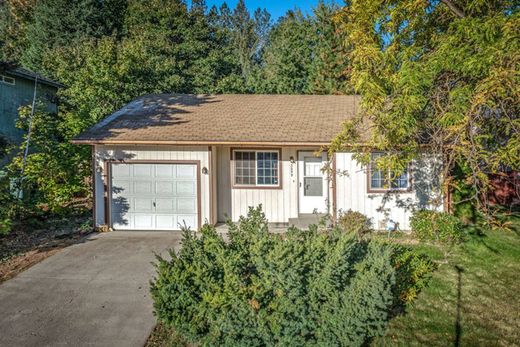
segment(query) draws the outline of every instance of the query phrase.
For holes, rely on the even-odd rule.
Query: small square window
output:
[[[15,79],[11,77],[3,75],[0,75],[0,82],[11,85],[15,85]]]

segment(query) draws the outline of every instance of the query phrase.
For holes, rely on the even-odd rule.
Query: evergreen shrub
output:
[[[327,346],[343,345],[354,346],[366,345],[372,338],[382,335],[397,306],[403,305],[409,300],[406,294],[418,280],[404,277],[419,273],[419,281],[427,277],[426,272],[416,272],[410,268],[421,262],[411,261],[402,247],[376,240],[359,240],[353,235],[340,230],[320,231],[315,226],[305,231],[293,228],[284,234],[269,234],[267,222],[259,207],[250,209],[247,217],[241,217],[238,224],[229,224],[229,240],[224,240],[212,226],[204,225],[200,234],[185,229],[181,250],[177,253],[170,251],[171,259],[158,258],[157,275],[151,286],[155,312],[161,322],[173,329],[189,341],[200,345],[247,346],[269,346],[273,345],[300,346],[306,345]]]

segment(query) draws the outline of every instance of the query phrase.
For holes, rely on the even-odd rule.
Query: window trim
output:
[[[242,147],[238,148],[230,148],[230,173],[231,185],[232,189],[282,189],[282,179],[283,175],[282,170],[282,157],[281,159],[282,149],[280,148],[274,148],[270,147],[262,148],[261,147],[257,148]],[[278,159],[277,163],[278,167],[278,185],[260,184],[256,184],[257,178],[257,164],[256,153],[259,152],[276,152],[278,155]],[[255,166],[254,170],[255,174],[255,185],[235,184],[235,152],[241,152],[255,152]]]
[[[368,165],[366,170],[367,176],[366,174],[367,184],[367,193],[404,193],[413,191],[412,184],[413,184],[412,177],[412,167],[411,163],[407,166],[408,180],[408,186],[405,188],[392,188],[391,186],[387,188],[373,188],[371,184],[372,182],[372,168],[371,170],[372,162],[372,154],[382,153],[384,152],[371,152],[371,161]],[[390,171],[391,170],[387,169],[387,178],[390,174]]]
[[[6,75],[0,74],[0,82],[6,84],[6,85],[10,85],[12,86],[16,85],[16,79],[13,77],[12,77]],[[8,82],[4,79],[8,78],[12,80],[12,82]]]

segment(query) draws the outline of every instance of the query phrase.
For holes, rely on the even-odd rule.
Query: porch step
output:
[[[326,214],[299,214],[298,218],[289,218],[289,224],[290,226],[294,226],[300,229],[308,229],[310,225],[314,224],[318,225],[320,221],[324,216],[325,218]]]

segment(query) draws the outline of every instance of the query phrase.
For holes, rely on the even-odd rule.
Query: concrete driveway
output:
[[[68,247],[15,277],[0,285],[0,346],[143,346],[155,324],[149,292],[149,281],[153,278],[155,271],[152,263],[155,259],[154,252],[165,255],[168,248],[179,248],[181,236],[179,232],[113,232],[88,237],[84,242]]]

